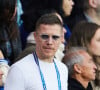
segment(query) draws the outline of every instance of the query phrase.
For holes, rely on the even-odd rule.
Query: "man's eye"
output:
[[[53,36],[52,38],[55,40],[59,39],[61,37],[59,36]]]
[[[48,39],[50,37],[47,35],[41,35],[41,38],[44,39]]]

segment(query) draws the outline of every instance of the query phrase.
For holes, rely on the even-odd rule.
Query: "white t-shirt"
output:
[[[12,65],[8,73],[7,80],[6,79],[5,89],[3,90],[43,90],[43,88],[40,74],[37,64],[35,62],[33,54],[29,54],[29,55],[25,57],[16,63]],[[43,74],[47,89],[48,90],[58,90],[58,83],[57,76],[55,68],[54,63],[43,62],[42,60],[39,60],[40,67]],[[60,74],[61,86],[61,90],[68,90],[67,88],[68,82],[67,84],[68,76],[68,70],[64,64],[59,61],[58,61],[54,59],[55,62],[58,68]]]

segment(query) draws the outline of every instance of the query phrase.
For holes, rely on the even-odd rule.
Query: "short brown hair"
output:
[[[52,25],[57,24],[61,26],[62,29],[63,27],[63,25],[61,21],[56,14],[52,13],[48,13],[50,14],[45,14],[40,17],[37,21],[36,25],[36,29],[34,30],[37,30],[41,24],[47,24]]]

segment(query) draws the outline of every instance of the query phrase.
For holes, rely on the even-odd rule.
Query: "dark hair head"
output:
[[[57,12],[58,13],[62,16],[63,16],[64,12],[62,7],[63,1],[64,0],[28,0],[28,3],[27,0],[20,0],[22,1],[22,5],[24,12],[22,16],[23,21],[24,25],[26,31],[30,32],[35,30],[35,24],[38,19],[44,14],[49,13],[53,11]]]
[[[42,12],[40,11],[44,12],[46,10],[56,10],[60,15],[63,11],[62,7],[63,3],[63,0],[28,0],[28,3],[27,0],[21,0],[22,4],[23,11],[26,13],[30,12],[31,11],[35,11],[39,12],[37,11]]]
[[[38,29],[41,24],[47,24],[52,25],[57,24],[61,26],[62,29],[63,27],[63,25],[61,21],[56,14],[52,13],[48,13],[50,14],[45,14],[40,17],[37,21],[36,26],[36,31]]]
[[[62,6],[63,8],[63,0],[44,0],[46,1],[45,6],[46,6],[45,9],[52,10],[54,10],[62,16],[63,16],[64,12]]]
[[[15,9],[17,2],[16,0],[0,0],[0,26],[2,29],[3,30],[7,30],[8,34],[9,34],[9,38],[11,39],[15,39],[16,37],[17,35],[18,37],[18,29],[17,24],[15,18],[12,20],[13,14],[14,16]],[[4,39],[4,38],[3,37],[3,39]]]
[[[90,8],[89,1],[90,0],[83,0],[83,2],[81,3],[83,3],[82,7],[84,11],[85,11]]]
[[[98,28],[100,28],[100,26],[96,24],[95,23],[82,21],[83,22],[78,23],[73,29],[73,31],[68,43],[69,48],[70,47],[75,46],[83,46],[87,47],[88,44],[90,44],[91,40],[95,34]]]
[[[75,4],[73,7],[71,15],[74,14],[72,15],[78,14],[82,12],[82,10],[83,6],[82,8],[83,2],[85,0],[73,0]]]
[[[7,22],[10,20],[11,20],[12,17],[14,13],[16,4],[17,3],[16,0],[0,0],[0,23]]]
[[[73,0],[75,4],[71,14],[71,16],[74,16],[78,14],[83,13],[83,11],[85,11],[90,7],[89,2],[89,0]]]

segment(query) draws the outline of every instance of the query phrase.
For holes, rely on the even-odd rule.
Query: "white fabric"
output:
[[[41,79],[39,71],[37,65],[34,60],[33,54],[31,54],[27,56],[13,65],[11,67],[8,73],[8,76],[6,81],[5,88],[4,90],[43,90],[43,88]],[[47,89],[48,90],[58,90],[58,84],[56,72],[54,65],[54,63],[50,63],[44,62],[41,60],[39,60],[41,70],[44,76],[45,81]],[[62,90],[68,90],[67,88],[68,72],[68,71],[65,65],[59,61],[55,60],[57,66],[60,73],[60,77],[61,81]]]
[[[28,35],[27,39],[27,43],[30,43],[33,44],[31,43],[36,44],[34,37],[34,33],[33,35],[34,32],[32,32]]]
[[[4,86],[8,72],[9,68],[10,68],[8,64],[6,63],[0,63],[0,71],[1,69],[3,73],[2,78],[2,83]]]
[[[55,55],[56,59],[60,61],[62,61],[63,57],[64,57],[64,53],[63,52],[65,47],[63,43],[61,43]]]

